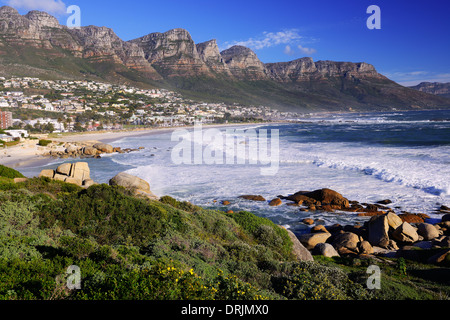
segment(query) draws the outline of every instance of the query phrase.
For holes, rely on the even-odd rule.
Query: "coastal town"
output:
[[[54,133],[77,132],[109,130],[121,130],[133,127],[153,128],[164,127],[175,127],[191,125],[198,121],[205,123],[219,124],[249,122],[283,121],[291,119],[297,119],[300,115],[290,112],[282,112],[263,106],[244,106],[236,104],[214,103],[199,102],[184,98],[178,93],[164,89],[142,89],[134,87],[84,80],[79,81],[67,80],[46,80],[28,77],[15,77],[8,79],[0,76],[0,109],[2,113],[0,120],[1,129],[25,130],[29,132],[42,133]]]

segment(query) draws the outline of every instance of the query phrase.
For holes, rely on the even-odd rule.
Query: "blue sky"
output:
[[[221,50],[238,43],[254,50],[263,62],[288,61],[310,55],[315,61],[322,60],[365,62],[373,64],[379,72],[404,85],[413,85],[422,81],[450,82],[450,18],[450,0],[409,1],[401,0],[323,0],[317,1],[289,0],[267,1],[239,0],[216,1],[195,0],[191,1],[181,0],[151,1],[132,0],[126,1],[106,0],[0,0],[4,4],[12,5],[23,14],[33,9],[47,11],[56,16],[63,25],[67,21],[66,7],[77,4],[81,10],[81,24],[111,27],[123,40],[129,40],[154,32],[163,32],[175,28],[186,28],[196,43],[216,38]],[[369,5],[377,5],[381,10],[381,30],[368,30],[366,23],[370,15],[366,12]]]

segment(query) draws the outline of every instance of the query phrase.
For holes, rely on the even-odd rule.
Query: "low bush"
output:
[[[52,141],[51,140],[47,140],[41,139],[38,144],[40,146],[46,147],[52,143]]]
[[[3,177],[11,179],[20,178],[25,178],[24,175],[17,171],[11,168],[1,165],[0,166],[0,177]]]

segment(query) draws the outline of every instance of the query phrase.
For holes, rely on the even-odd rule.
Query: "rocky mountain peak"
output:
[[[215,72],[218,73],[226,74],[227,76],[231,76],[231,73],[222,56],[221,56],[219,48],[215,39],[214,39],[196,45],[198,53],[200,57],[206,64],[210,68]]]
[[[7,15],[20,15],[18,11],[14,8],[9,6],[4,6],[0,7],[0,16]]]
[[[257,80],[263,80],[268,79],[268,74],[267,70],[265,66],[259,59],[255,53],[249,48],[242,46],[237,45],[229,48],[221,52],[221,55],[232,74],[238,79]]]
[[[199,56],[196,46],[189,32],[180,28],[176,28],[163,33],[152,33],[140,38],[128,42],[136,44],[144,51],[146,59],[153,65],[154,65],[165,75],[170,77],[200,75],[210,75],[209,69]]]
[[[24,17],[35,23],[39,26],[42,27],[60,28],[62,27],[59,23],[57,19],[53,16],[45,12],[39,11],[34,10],[29,12]]]

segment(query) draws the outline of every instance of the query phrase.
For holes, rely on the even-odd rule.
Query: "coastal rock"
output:
[[[346,232],[339,234],[334,237],[332,244],[335,249],[339,251],[340,248],[344,247],[348,249],[353,251],[357,251],[358,245],[360,241],[359,236],[354,233],[349,232]]]
[[[83,148],[83,154],[89,156],[96,156],[99,152],[99,150],[93,147],[88,146]]]
[[[81,179],[72,177],[67,177],[65,180],[66,183],[73,184],[80,186],[82,186],[83,183]]]
[[[450,214],[447,214],[442,217],[442,222],[450,221]]]
[[[87,179],[85,180],[84,180],[82,184],[84,186],[82,187],[88,188],[96,184],[95,183],[92,179]]]
[[[94,145],[93,144],[93,149],[94,148],[104,153],[108,153],[109,154],[114,152],[114,148],[111,145],[102,143],[98,143]]]
[[[70,163],[65,163],[61,165],[56,169],[56,173],[62,175],[69,176],[71,172],[72,166],[72,164]]]
[[[53,179],[55,173],[54,170],[42,170],[40,174],[39,173],[39,178],[43,177],[47,177],[48,178]]]
[[[358,243],[358,250],[360,254],[365,254],[369,255],[374,253],[374,250],[370,242],[364,240]]]
[[[383,247],[382,243],[385,243],[389,241],[389,237],[388,235],[389,229],[388,218],[384,215],[382,216],[376,216],[372,217],[368,223],[368,240],[372,246],[381,246]]]
[[[392,201],[388,199],[384,200],[382,200],[377,202],[377,204],[385,205],[392,204]]]
[[[275,199],[274,199],[269,202],[269,206],[278,206],[282,205],[282,203],[281,199],[277,198]]]
[[[239,196],[239,198],[252,201],[256,201],[265,202],[266,200],[265,198],[260,195],[242,195],[244,196]]]
[[[79,151],[79,147],[77,147],[73,145],[69,145],[68,147],[67,145],[66,152],[67,153],[77,153]]]
[[[66,175],[55,173],[54,177],[53,178],[54,180],[59,181],[63,181],[63,182],[67,179],[67,175]]]
[[[328,243],[318,243],[314,248],[312,252],[313,255],[322,255],[322,256],[331,258],[332,257],[339,257],[340,255],[332,245]]]
[[[450,249],[446,249],[442,251],[441,251],[429,258],[427,262],[430,264],[436,264],[446,266],[450,266]]]
[[[147,197],[151,199],[158,199],[158,197],[151,192],[150,185],[148,182],[138,177],[122,172],[117,175],[108,182],[112,186],[120,186],[133,191],[135,194],[139,194]]]
[[[345,198],[340,194],[334,190],[328,189],[324,189],[316,190],[312,192],[311,192],[304,195],[308,197],[317,200],[315,201],[319,201],[323,204],[328,204],[332,206],[332,208],[338,209],[343,208],[348,208],[350,207],[349,200]]]
[[[394,213],[390,212],[386,214],[386,219],[387,217],[388,224],[392,230],[396,230],[403,222],[401,218],[397,215]]]
[[[76,179],[80,181],[80,185],[81,187],[83,181],[89,179],[90,179],[90,171],[88,163],[84,162],[79,162],[72,164],[72,165],[70,173],[70,177]]]
[[[299,238],[300,242],[309,250],[311,250],[319,243],[324,243],[330,238],[331,234],[327,233],[310,233],[308,234],[302,234]]]
[[[392,237],[396,240],[403,243],[413,243],[418,241],[419,240],[419,236],[415,228],[410,225],[409,223],[405,222],[404,222],[392,233]]]
[[[427,219],[430,217],[424,214],[423,214],[403,213],[398,215],[402,220],[403,221],[412,224],[424,223],[425,219]]]
[[[316,200],[309,197],[305,196],[304,192],[299,192],[285,198],[286,200],[293,201],[298,204],[300,205],[304,203],[307,204],[312,204],[316,203]]]
[[[317,225],[313,227],[310,232],[313,233],[317,233],[322,232],[329,233],[325,226],[323,225]]]
[[[418,234],[422,236],[424,239],[425,240],[432,240],[440,236],[440,234],[437,228],[431,224],[425,223],[423,223],[418,226]]]
[[[291,230],[286,230],[288,233],[289,237],[293,244],[293,253],[299,261],[314,261],[314,260],[311,254],[303,245]]]
[[[303,223],[307,225],[311,225],[314,224],[314,220],[310,218],[306,218],[302,220]]]

